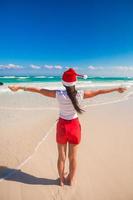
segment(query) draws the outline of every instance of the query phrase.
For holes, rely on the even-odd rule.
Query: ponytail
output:
[[[85,111],[83,110],[79,107],[78,102],[76,98],[77,90],[76,91],[75,86],[65,86],[64,84],[65,89],[66,87],[67,94],[69,97],[76,111],[80,114],[83,114],[81,113]]]

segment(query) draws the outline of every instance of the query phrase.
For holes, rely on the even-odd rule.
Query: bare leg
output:
[[[64,172],[65,166],[66,154],[67,144],[57,144],[58,148],[58,157],[57,166],[60,179],[60,185],[63,186],[64,184]]]
[[[77,164],[77,151],[78,145],[76,144],[69,144],[69,151],[68,155],[69,159],[69,174],[67,178],[67,181],[69,185],[72,185],[73,180],[76,172]]]

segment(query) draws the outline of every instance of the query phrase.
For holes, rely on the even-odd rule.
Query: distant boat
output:
[[[0,82],[0,85],[3,85],[5,83]]]

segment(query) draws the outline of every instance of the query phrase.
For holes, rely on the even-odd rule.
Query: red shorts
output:
[[[72,144],[79,144],[81,139],[81,126],[78,118],[77,118],[70,120],[68,120],[60,118],[59,119],[57,123],[56,132],[56,142],[60,144],[66,144],[68,142]]]

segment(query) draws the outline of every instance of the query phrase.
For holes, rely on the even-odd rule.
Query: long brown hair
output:
[[[77,90],[75,89],[75,85],[73,86],[65,86],[64,84],[65,89],[66,87],[67,94],[69,97],[76,111],[80,114],[83,114],[81,113],[85,111],[83,110],[79,107],[78,102],[76,98]]]

